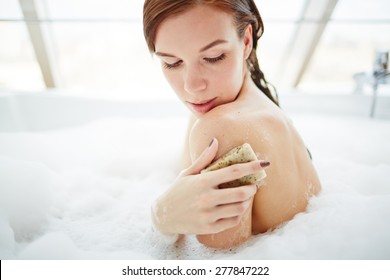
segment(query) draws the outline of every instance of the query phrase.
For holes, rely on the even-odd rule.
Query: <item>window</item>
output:
[[[353,75],[359,72],[368,71],[372,71],[376,49],[385,49],[390,50],[390,17],[388,12],[390,9],[390,1],[360,1],[358,5],[356,1],[350,0],[341,0],[337,5],[318,46],[299,87],[306,90],[313,91],[323,91],[352,92],[354,89],[354,84]]]
[[[175,98],[162,75],[158,61],[150,56],[143,36],[142,23],[142,10],[144,0],[37,0],[0,0],[0,91],[20,90],[33,92],[45,90],[48,85],[47,72],[53,74],[55,87],[75,94],[90,95],[100,95],[111,98]],[[280,90],[294,85],[303,90],[313,92],[336,90],[346,92],[352,92],[354,87],[353,75],[358,72],[371,70],[376,48],[390,49],[390,17],[388,13],[390,9],[390,1],[384,0],[360,1],[358,6],[354,0],[255,0],[265,23],[265,32],[260,41],[258,51],[260,65],[268,80]],[[320,23],[319,17],[312,16],[317,12],[325,12],[319,3],[327,4],[332,2],[336,3],[324,29],[311,33],[303,30]],[[40,49],[40,45],[30,38],[41,37],[38,41],[47,45],[47,49]],[[43,35],[28,28],[34,24],[43,30]],[[312,52],[305,50],[305,43],[314,45]],[[306,32],[306,37],[299,36],[298,30]],[[310,5],[318,8],[314,12],[309,9]],[[317,41],[311,38],[320,35]]]

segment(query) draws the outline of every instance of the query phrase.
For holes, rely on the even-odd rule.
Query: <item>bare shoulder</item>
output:
[[[207,115],[197,120],[192,127],[189,139],[190,141],[190,152],[192,160],[196,159],[215,136],[219,142],[219,150],[217,156],[218,157],[235,147],[244,143],[249,143],[254,148],[255,152],[261,155],[272,153],[271,149],[277,151],[279,145],[285,145],[281,139],[286,139],[289,132],[289,126],[287,121],[280,113],[272,111],[254,112],[245,112],[236,111],[232,112],[221,112]]]

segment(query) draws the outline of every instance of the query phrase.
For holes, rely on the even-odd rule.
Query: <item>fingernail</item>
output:
[[[210,143],[208,147],[212,147],[211,146],[213,143],[215,138],[213,138]]]
[[[270,162],[268,161],[261,161],[260,164],[261,167],[264,168],[269,166],[270,164]]]

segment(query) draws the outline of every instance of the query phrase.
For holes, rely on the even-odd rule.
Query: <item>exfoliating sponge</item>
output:
[[[252,161],[257,160],[257,156],[250,145],[251,144],[245,143],[242,145],[234,148],[209,165],[209,166],[202,170],[201,173],[212,171],[226,167],[235,164],[240,163],[244,163]],[[259,172],[249,175],[243,177],[236,180],[221,184],[218,188],[230,188],[245,185],[252,184],[266,177],[266,173],[264,169]]]

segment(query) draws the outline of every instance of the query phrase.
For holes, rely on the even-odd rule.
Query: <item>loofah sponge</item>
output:
[[[212,171],[229,166],[235,164],[240,163],[244,163],[252,161],[257,160],[257,157],[249,143],[245,143],[242,145],[234,148],[209,165],[209,166],[201,171],[201,173]],[[236,180],[219,185],[220,188],[229,188],[244,185],[252,184],[266,177],[266,173],[265,170],[261,170],[260,172],[253,174],[245,176]]]

